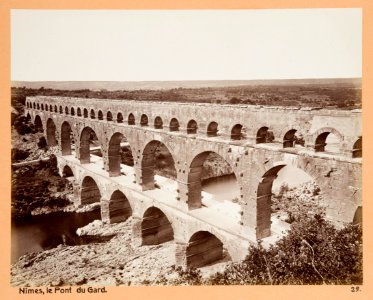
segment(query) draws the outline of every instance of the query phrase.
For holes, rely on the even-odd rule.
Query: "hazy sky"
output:
[[[11,10],[11,80],[114,80],[123,81],[154,80],[202,80],[304,78],[361,77],[362,71],[362,9],[299,9],[284,10],[169,10],[131,10]]]

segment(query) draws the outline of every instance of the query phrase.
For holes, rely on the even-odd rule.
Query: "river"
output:
[[[66,244],[73,245],[83,244],[84,240],[75,234],[76,229],[84,226],[96,219],[100,219],[100,210],[84,213],[66,212],[59,212],[35,216],[27,220],[17,221],[12,220],[11,229],[11,263],[15,263],[19,257],[27,253],[34,252],[38,252],[53,248],[63,243],[63,236],[65,236]]]

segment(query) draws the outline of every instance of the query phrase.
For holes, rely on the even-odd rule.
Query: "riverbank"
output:
[[[104,224],[98,220],[79,230],[81,236],[91,237],[93,242],[85,245],[73,246],[60,245],[56,248],[38,253],[33,253],[22,256],[17,262],[11,266],[11,286],[51,286],[74,285],[104,285],[108,286],[121,285],[151,285],[178,284],[179,275],[175,267],[175,256],[176,246],[173,241],[159,245],[135,247],[131,244],[132,230],[132,217],[123,222],[115,224]],[[200,269],[205,276],[223,270],[227,262],[223,262]],[[111,240],[105,241],[105,237]]]

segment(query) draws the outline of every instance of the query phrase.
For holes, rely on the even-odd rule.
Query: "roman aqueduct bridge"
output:
[[[100,201],[102,220],[109,222],[121,222],[131,215],[136,220],[133,230],[134,242],[139,245],[154,244],[174,240],[177,245],[176,260],[179,265],[200,266],[222,258],[223,247],[234,261],[244,259],[250,243],[255,243],[257,239],[270,240],[275,234],[271,228],[271,206],[272,184],[278,173],[284,166],[294,166],[306,172],[319,185],[324,200],[327,204],[327,218],[337,222],[352,222],[357,210],[361,208],[361,172],[362,162],[361,111],[347,111],[303,108],[175,103],[37,96],[26,98],[26,113],[38,128],[45,133],[48,146],[59,146],[58,164],[61,175],[69,173],[74,176],[74,189],[77,205]],[[233,223],[225,213],[213,210],[203,204],[201,179],[204,160],[213,151],[229,164],[236,178],[239,190],[240,219]],[[175,190],[166,190],[158,187],[155,181],[155,150],[159,143],[163,144],[172,156],[176,171]],[[122,170],[120,152],[123,136],[131,147],[134,163],[133,168]],[[90,141],[94,131],[102,151],[102,158],[93,157],[90,153]],[[326,143],[329,134],[333,134],[339,141],[337,149],[330,152]]]

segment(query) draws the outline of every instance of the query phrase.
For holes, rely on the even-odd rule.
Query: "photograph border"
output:
[[[373,0],[267,0],[219,0],[185,0],[181,1],[143,0],[136,1],[122,0],[58,0],[18,0],[14,1],[6,0],[0,0],[0,35],[1,39],[0,48],[0,108],[2,113],[0,131],[2,145],[0,159],[2,174],[0,182],[3,198],[0,202],[0,220],[2,243],[0,261],[1,294],[4,299],[33,299],[41,297],[45,299],[49,299],[47,295],[19,295],[18,288],[10,286],[10,239],[11,235],[10,214],[10,170],[11,163],[10,158],[11,143],[10,130],[10,88],[11,84],[10,69],[10,58],[11,54],[10,39],[10,9],[184,9],[274,9],[297,8],[363,8],[363,54],[362,75],[363,131],[366,136],[363,142],[363,198],[364,202],[363,217],[363,235],[364,283],[360,288],[359,292],[352,292],[352,286],[333,286],[329,285],[317,286],[204,286],[197,287],[185,286],[166,287],[162,286],[130,287],[123,286],[115,287],[108,286],[106,294],[57,294],[52,294],[53,299],[65,299],[72,296],[81,299],[168,299],[175,298],[179,300],[186,299],[254,299],[261,298],[279,299],[292,297],[306,299],[367,299],[373,296],[373,246],[372,242],[373,226],[373,206],[369,197],[373,195],[373,188],[369,174],[373,171],[372,142],[369,138],[369,129],[373,124],[373,104],[371,98],[373,98]]]

